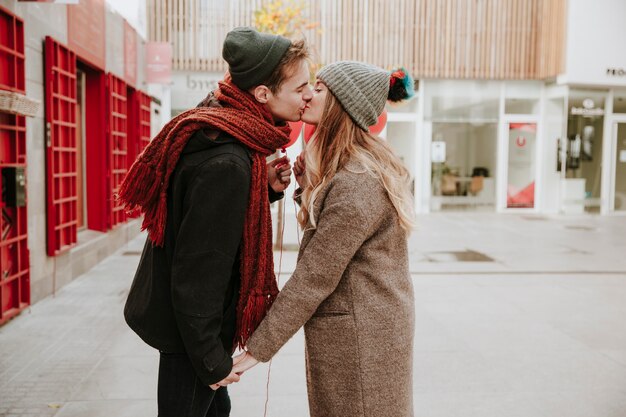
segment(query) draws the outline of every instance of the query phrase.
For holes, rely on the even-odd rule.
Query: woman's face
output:
[[[303,122],[313,125],[317,125],[320,121],[324,108],[328,91],[327,87],[319,80],[317,80],[314,89],[312,98],[306,105],[301,118]]]

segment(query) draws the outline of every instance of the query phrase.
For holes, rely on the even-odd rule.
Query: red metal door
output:
[[[26,117],[0,112],[0,187],[1,191],[0,208],[0,324],[4,323],[30,304],[30,286],[29,255],[27,239],[27,212],[25,195],[26,141]],[[25,94],[25,75],[24,34],[23,21],[0,6],[0,89]]]
[[[150,104],[151,100],[149,96],[141,91],[130,88],[128,90],[128,97],[130,105],[129,118],[128,152],[127,159],[129,169],[139,155],[145,148],[148,144],[150,140]],[[137,209],[132,212],[128,213],[128,217],[136,218],[140,216],[140,210]]]
[[[151,100],[150,96],[142,92],[139,92],[139,152],[142,152],[149,143],[151,139]]]
[[[139,122],[140,100],[140,92],[129,86],[127,95],[128,101],[128,130],[127,145],[128,143],[127,160],[129,170],[139,153],[140,152],[139,145]]]
[[[49,37],[45,39],[45,84],[47,159],[47,224],[48,230],[47,251],[49,256],[54,256],[67,250],[76,244],[77,236],[77,118],[76,60],[75,54],[66,47]]]
[[[127,86],[125,82],[112,74],[107,74],[107,113],[108,117],[107,130],[107,139],[109,147],[108,158],[109,156],[109,198],[110,226],[113,227],[126,221],[126,215],[123,204],[117,198],[117,194],[120,186],[128,170],[128,107]]]
[[[143,151],[150,141],[151,126],[150,123],[150,96],[140,91],[129,88],[129,100],[130,104],[129,121],[128,152],[128,165],[129,169],[142,151]]]

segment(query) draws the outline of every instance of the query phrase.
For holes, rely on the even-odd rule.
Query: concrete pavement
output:
[[[413,355],[415,416],[450,417],[561,417],[626,417],[626,217],[559,217],[483,214],[435,214],[419,217],[420,226],[410,239],[411,268],[416,298],[416,336]],[[124,324],[121,312],[143,242],[142,235],[53,296],[43,300],[0,329],[0,416],[95,416],[143,417],[156,415],[157,353],[142,343]],[[298,417],[308,415],[304,375],[303,336],[300,331],[281,351],[272,362],[269,389],[268,415],[274,417]],[[248,372],[239,384],[231,387],[234,417],[263,417],[269,365],[261,365]],[[274,253],[282,282],[288,279],[295,265],[295,252]],[[289,214],[284,237],[288,248],[298,241],[293,217]]]

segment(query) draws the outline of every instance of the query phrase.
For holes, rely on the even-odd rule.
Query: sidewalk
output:
[[[438,214],[419,217],[419,228],[410,239],[411,266],[416,298],[416,335],[413,353],[415,417],[626,417],[626,217],[545,217],[489,214]],[[75,281],[0,328],[0,416],[115,417],[156,417],[157,352],[143,344],[123,323],[122,309],[144,240],[142,235]],[[308,415],[304,375],[303,336],[300,331],[281,351],[271,365],[268,417],[304,417]],[[265,403],[268,366],[263,364],[248,372],[239,384],[232,386],[233,417],[262,417]],[[275,253],[277,271],[280,266],[282,284],[295,267],[296,252]],[[284,243],[290,248],[297,240],[294,221],[288,217]]]

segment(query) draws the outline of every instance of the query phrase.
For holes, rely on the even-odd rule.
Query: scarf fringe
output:
[[[157,179],[157,174],[155,168],[140,158],[132,165],[118,191],[118,198],[123,201],[126,209],[131,210],[138,208],[148,207],[156,194],[157,196],[160,183]]]
[[[267,312],[277,297],[277,292],[273,293],[258,293],[252,294],[248,297],[242,314],[240,323],[238,325],[239,330],[236,337],[236,344],[240,349],[244,348],[249,338],[264,318]]]
[[[161,193],[158,204],[154,205],[149,217],[147,212],[142,225],[142,230],[148,230],[148,234],[154,245],[161,247],[163,247],[164,243],[167,214],[167,193]],[[149,223],[146,220],[151,219]]]

